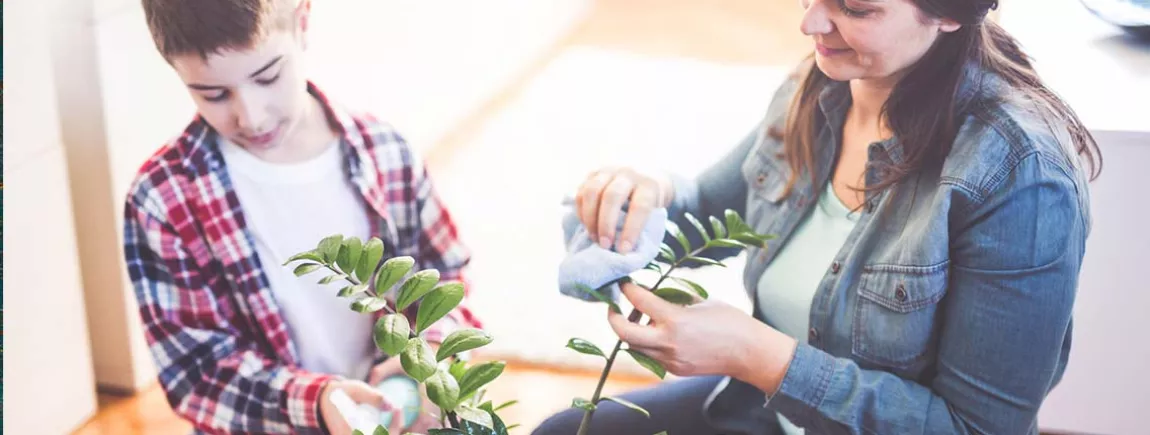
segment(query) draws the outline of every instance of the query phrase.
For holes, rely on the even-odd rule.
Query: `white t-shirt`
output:
[[[373,324],[372,316],[351,311],[349,299],[337,297],[338,290],[348,284],[341,279],[323,286],[316,282],[329,274],[321,271],[298,277],[293,274],[294,264],[283,266],[290,255],[314,249],[320,240],[331,235],[357,236],[366,242],[370,236],[370,224],[363,199],[344,175],[343,155],[338,142],[333,142],[321,156],[300,163],[278,164],[261,160],[237,145],[221,138],[220,146],[224,160],[247,221],[247,226],[253,237],[258,257],[306,370],[343,376],[362,380],[370,370],[374,351],[371,335]]]

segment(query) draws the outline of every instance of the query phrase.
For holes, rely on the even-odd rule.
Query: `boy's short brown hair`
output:
[[[295,4],[300,0],[141,0],[148,26],[158,50],[166,60],[178,55],[197,54],[205,58],[210,54],[223,49],[241,49],[250,47],[273,29],[284,29],[291,25]]]

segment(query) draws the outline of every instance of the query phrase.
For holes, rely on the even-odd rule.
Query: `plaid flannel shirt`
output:
[[[177,137],[144,163],[129,192],[125,208],[124,246],[127,268],[135,290],[147,342],[159,370],[159,380],[173,409],[202,433],[324,433],[317,403],[323,386],[334,375],[310,372],[299,367],[299,356],[264,274],[265,267],[285,267],[278,264],[262,264],[218,149],[216,132],[199,116]],[[423,162],[391,127],[366,115],[351,114],[333,105],[313,84],[308,85],[309,93],[322,102],[331,125],[337,126],[345,152],[346,173],[369,207],[372,233],[385,241],[385,258],[408,255],[416,259],[417,269],[432,268],[440,270],[442,282],[463,281],[467,295],[471,290],[463,275],[471,254],[459,240],[450,215],[437,196]],[[440,341],[456,327],[482,327],[469,310],[465,302],[424,335],[429,341]],[[377,361],[386,356],[377,352]]]

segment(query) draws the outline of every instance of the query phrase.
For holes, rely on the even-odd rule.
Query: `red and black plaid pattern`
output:
[[[144,163],[129,192],[125,206],[124,247],[127,266],[135,291],[147,341],[159,371],[159,379],[175,412],[193,423],[198,433],[321,433],[317,403],[323,383],[333,376],[300,369],[298,355],[270,289],[263,269],[282,265],[260,263],[217,145],[217,133],[198,116],[179,137],[168,143]],[[459,239],[450,215],[439,199],[422,161],[390,126],[367,115],[352,114],[336,107],[311,83],[308,91],[322,103],[332,124],[340,129],[350,183],[361,193],[372,215],[372,233],[384,240],[388,257],[408,255],[416,259],[418,268],[435,268],[441,272],[441,281],[460,281],[471,291],[463,274],[471,255]],[[425,334],[428,340],[439,341],[455,327],[482,327],[468,308],[465,303]]]

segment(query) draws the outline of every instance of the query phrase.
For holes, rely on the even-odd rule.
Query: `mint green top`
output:
[[[859,219],[858,213],[852,213],[839,199],[828,182],[815,208],[801,221],[795,231],[760,278],[756,295],[763,317],[778,330],[802,342],[806,342],[811,303],[821,281]],[[801,435],[805,432],[779,414],[784,431],[789,435]]]

